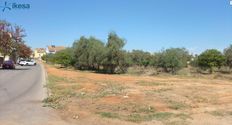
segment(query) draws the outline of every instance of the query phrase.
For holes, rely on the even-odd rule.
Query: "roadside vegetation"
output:
[[[9,56],[11,60],[15,61],[16,63],[17,58],[28,58],[31,56],[32,52],[31,48],[26,45],[24,39],[22,39],[26,36],[25,34],[25,30],[19,26],[16,25],[14,26],[10,23],[6,21],[2,20],[0,20],[0,52],[3,57],[4,60],[6,56]]]
[[[48,63],[59,64],[63,67],[73,67],[80,70],[88,70],[105,73],[127,73],[129,67],[140,67],[140,73],[147,69],[152,69],[155,71],[154,74],[165,73],[178,74],[178,71],[188,68],[194,69],[197,73],[208,73],[210,74],[215,72],[230,73],[232,66],[232,53],[232,45],[225,49],[223,53],[215,49],[209,49],[203,52],[199,55],[191,55],[187,49],[183,48],[170,48],[162,50],[159,52],[152,53],[141,50],[137,50],[127,51],[123,49],[126,43],[126,41],[115,33],[111,32],[108,36],[108,41],[105,43],[98,39],[94,37],[87,38],[83,36],[78,40],[74,41],[73,46],[55,54],[46,55],[42,58]]]
[[[231,102],[232,97],[231,90],[231,59],[232,45],[225,49],[223,53],[215,49],[208,49],[198,55],[191,55],[186,48],[172,48],[164,49],[158,52],[152,53],[141,50],[126,51],[124,48],[126,41],[115,33],[110,32],[106,44],[97,38],[91,37],[87,38],[83,36],[78,40],[74,41],[73,46],[57,53],[44,56],[41,58],[47,63],[44,63],[48,74],[48,87],[50,91],[50,96],[44,100],[44,106],[48,106],[59,110],[64,118],[72,118],[84,123],[83,121],[91,123],[97,119],[100,119],[101,123],[111,124],[115,120],[119,120],[121,124],[139,123],[153,124],[157,123],[163,125],[187,125],[191,123],[196,124],[202,122],[197,119],[202,116],[207,119],[214,119],[223,116],[222,120],[231,117],[231,111],[227,107],[232,107]]]

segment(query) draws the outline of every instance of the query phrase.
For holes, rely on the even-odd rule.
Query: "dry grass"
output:
[[[71,118],[78,113],[80,121],[91,117],[99,118],[101,122],[106,118],[108,119],[106,123],[114,123],[113,121],[117,119],[124,122],[121,124],[131,124],[127,122],[153,124],[153,120],[162,124],[171,125],[181,125],[194,123],[201,124],[198,118],[202,116],[216,121],[219,115],[222,119],[214,122],[225,122],[225,124],[232,122],[231,116],[232,108],[232,81],[221,79],[211,79],[211,76],[202,78],[197,78],[173,76],[168,77],[164,76],[142,76],[120,75],[115,75],[99,74],[65,69],[58,69],[49,65],[45,65],[48,75],[48,86],[51,90],[51,96],[44,101],[46,106],[50,106],[54,108],[58,108],[64,118]]]

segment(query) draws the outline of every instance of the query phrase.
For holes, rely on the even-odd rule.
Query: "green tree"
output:
[[[187,62],[189,58],[189,54],[187,50],[184,48],[169,48],[171,49],[167,49],[160,53],[158,57],[158,61],[157,66],[160,67],[164,68],[165,70],[165,71],[174,73],[178,70],[182,68],[187,66]]]
[[[100,66],[101,66],[105,57],[105,47],[103,42],[93,37],[88,38],[82,37],[78,41],[74,42],[73,46],[74,50],[74,53],[76,65],[77,68],[82,69],[100,70]]]
[[[102,65],[102,61],[104,58],[104,48],[105,50],[104,44],[103,42],[93,37],[90,37],[89,40],[89,44],[87,50],[88,54],[89,52],[88,63],[90,68],[94,70],[96,70],[94,69],[100,70],[100,65]]]
[[[131,54],[130,52],[130,57],[132,61],[133,65],[142,66],[146,67],[151,64],[152,59],[152,55],[148,52],[145,52],[141,50],[132,50]]]
[[[60,64],[66,67],[74,64],[72,63],[74,62],[73,59],[74,55],[73,57],[73,49],[72,48],[68,48],[64,50],[58,52],[52,57],[54,62],[58,64]]]
[[[224,54],[226,59],[226,63],[228,67],[229,66],[231,70],[232,66],[232,46],[231,44],[228,48],[224,49]]]
[[[46,63],[50,63],[55,64],[56,63],[55,60],[56,62],[55,58],[55,54],[50,54],[52,53],[48,54],[42,56],[42,60],[46,61]]]
[[[210,69],[210,73],[214,72],[213,71],[213,69],[214,67],[219,68],[223,65],[225,61],[225,57],[223,56],[221,52],[215,49],[210,49],[208,50],[207,50],[202,53],[198,56],[198,66],[203,69],[206,70],[206,69]]]
[[[88,62],[89,55],[88,48],[89,44],[89,40],[83,36],[80,39],[80,40],[75,41],[73,45],[74,50],[74,54],[75,64],[76,68],[81,69],[87,69],[89,65]]]
[[[125,42],[122,38],[118,37],[116,33],[111,32],[108,36],[108,41],[106,45],[106,51],[104,61],[103,63],[104,67],[105,70],[110,73],[115,73],[116,68],[123,69],[125,69],[127,64],[126,63],[126,58],[125,60],[126,54],[125,56],[125,51],[123,51],[123,48],[125,44]]]

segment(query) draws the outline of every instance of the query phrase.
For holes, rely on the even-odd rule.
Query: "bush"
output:
[[[177,71],[182,68],[187,66],[187,62],[189,59],[189,55],[188,51],[184,48],[169,48],[171,49],[167,49],[162,52],[158,54],[157,61],[157,67],[159,67],[164,68],[166,72],[170,72],[174,74]]]
[[[198,60],[198,65],[201,69],[205,70],[209,69],[210,71],[211,74],[213,72],[213,68],[217,68],[219,69],[222,65],[223,67],[224,61],[225,63],[225,58],[220,51],[219,51],[215,49],[210,49],[203,52],[203,53],[199,55]]]
[[[66,67],[69,66],[73,65],[74,64],[73,53],[73,49],[71,48],[67,48],[67,49],[60,51],[53,55],[55,56],[52,58],[54,58],[54,62],[57,64],[61,64],[61,65]]]
[[[131,50],[133,51],[128,54],[130,55],[129,58],[131,59],[132,65],[137,66],[142,66],[146,67],[152,64],[152,56],[149,52],[145,52],[141,50]]]
[[[54,54],[48,54],[44,55],[41,57],[42,59],[43,60],[47,62],[47,63],[51,63],[54,64],[55,63],[55,59],[54,56],[55,58]]]

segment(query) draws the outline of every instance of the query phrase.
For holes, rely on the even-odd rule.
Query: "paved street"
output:
[[[52,109],[43,107],[41,106],[43,105],[41,101],[46,97],[46,92],[43,86],[45,79],[44,71],[41,65],[35,66],[27,66],[25,67],[17,66],[16,70],[6,70],[0,69],[0,125],[56,125],[63,125],[68,124],[61,119]]]

